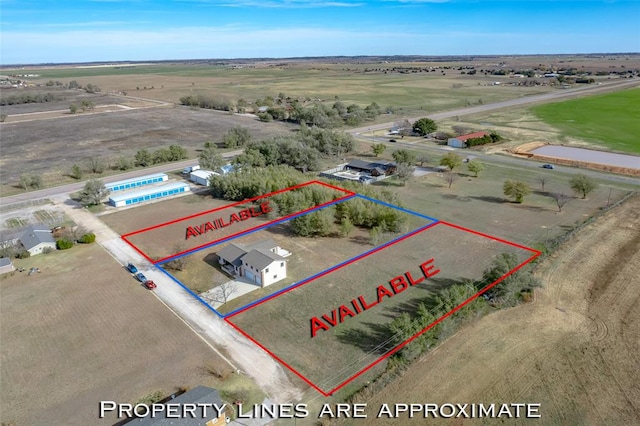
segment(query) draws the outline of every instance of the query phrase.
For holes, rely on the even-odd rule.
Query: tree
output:
[[[176,271],[182,271],[186,265],[188,260],[188,256],[180,256],[169,261],[163,265],[167,268]],[[181,243],[174,244],[172,249],[174,253],[181,253],[185,251],[186,247]]]
[[[582,199],[585,199],[588,193],[589,193],[597,187],[597,184],[591,180],[588,176],[582,174],[578,174],[571,178],[570,182],[570,186],[573,191],[578,194],[582,194]]]
[[[555,200],[559,210],[559,212],[561,212],[564,205],[567,204],[570,199],[570,196],[566,194],[562,193],[555,193],[553,196]]]
[[[181,146],[177,145],[170,145],[169,148],[169,161],[177,161],[185,159],[188,157],[187,150]]]
[[[481,162],[474,160],[472,160],[468,162],[467,167],[470,172],[474,173],[474,176],[477,177],[480,171],[484,170],[484,166]]]
[[[214,146],[212,146],[201,151],[198,158],[200,167],[206,169],[214,171],[220,167],[225,164],[225,162],[222,156]]]
[[[392,155],[395,161],[399,164],[404,164],[411,165],[415,164],[417,157],[416,153],[414,152],[403,149],[395,151]]]
[[[421,168],[424,164],[429,162],[429,158],[428,155],[424,154],[419,154],[417,158],[417,162],[420,163]]]
[[[94,157],[92,157],[87,160],[87,166],[90,171],[95,174],[100,174],[104,172],[106,168],[106,164],[102,159]]]
[[[401,122],[398,130],[401,137],[402,138],[403,138],[412,134],[413,130],[412,126],[408,119],[406,119]]]
[[[224,304],[228,302],[233,294],[237,292],[238,288],[237,289],[237,284],[233,281],[228,281],[218,286],[214,296],[215,300],[219,303]]]
[[[223,143],[226,148],[232,148],[245,146],[251,141],[251,136],[247,128],[239,127],[234,127],[229,130],[223,137]]]
[[[377,157],[383,153],[386,149],[386,145],[382,143],[378,143],[380,144],[373,144],[371,147],[372,150],[376,157]]]
[[[439,163],[440,165],[448,167],[450,171],[454,171],[453,170],[458,167],[462,164],[462,159],[458,154],[450,152],[446,154],[446,155],[442,157]]]
[[[75,164],[74,164],[71,169],[70,176],[75,179],[79,180],[82,179],[83,175],[83,173],[82,169],[79,165]]]
[[[450,171],[450,172],[445,173],[443,176],[444,181],[448,184],[448,188],[451,188],[452,184],[458,179],[458,175]]]
[[[30,184],[32,188],[37,189],[41,188],[43,186],[43,182],[42,175],[38,174],[36,174],[31,176],[31,182]]]
[[[77,104],[76,106],[73,102],[69,107],[71,115],[72,114],[76,114],[78,109]]]
[[[540,183],[541,187],[541,191],[544,191],[545,189],[545,185],[548,181],[548,177],[544,175],[541,175],[536,178],[537,182]]]
[[[133,167],[133,163],[131,159],[123,156],[120,156],[116,161],[115,168],[118,170],[125,171],[130,169]]]
[[[413,123],[413,131],[423,136],[427,135],[427,134],[435,132],[437,129],[437,124],[432,120],[428,118],[422,118]]]
[[[147,150],[143,149],[138,151],[135,155],[135,164],[139,166],[146,167],[152,164],[153,160],[151,153]]]
[[[81,204],[85,206],[98,205],[104,197],[105,198],[110,192],[110,190],[106,188],[104,184],[101,180],[96,179],[92,179],[86,182],[84,189],[80,193],[80,200]]]
[[[407,184],[405,183],[412,177],[415,170],[415,167],[408,164],[403,163],[399,163],[397,167],[395,172],[395,176],[399,179],[403,186]]]
[[[508,196],[514,198],[515,203],[522,203],[525,196],[530,194],[531,190],[528,184],[518,181],[506,180],[503,187],[504,194]]]

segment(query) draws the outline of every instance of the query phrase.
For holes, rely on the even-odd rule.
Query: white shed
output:
[[[201,185],[207,186],[209,183],[209,178],[220,174],[210,170],[197,170],[190,173],[190,180],[195,183]]]

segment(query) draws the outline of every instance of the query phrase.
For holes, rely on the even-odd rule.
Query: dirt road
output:
[[[111,229],[87,210],[65,197],[52,198],[56,205],[60,206],[72,220],[95,233],[99,244],[119,262],[124,265],[130,262],[136,264],[143,273],[158,285],[153,293],[200,336],[221,356],[236,369],[252,378],[269,396],[274,402],[288,402],[298,398],[299,392],[289,380],[281,366],[259,347],[246,339],[172,280],[144,259],[128,245]]]
[[[614,209],[582,231],[537,269],[545,287],[537,292],[534,303],[494,313],[466,327],[411,367],[401,378],[393,382],[369,401],[370,410],[376,410],[381,403],[409,402],[424,403],[513,403],[522,402],[541,403],[541,412],[544,424],[640,424],[640,287],[638,277],[640,270],[640,196],[636,195],[625,204]],[[379,421],[374,424],[408,424],[406,418]]]

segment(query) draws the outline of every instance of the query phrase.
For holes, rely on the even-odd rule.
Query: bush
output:
[[[30,252],[26,250],[24,250],[17,252],[15,255],[16,258],[21,259],[29,258],[30,256]]]
[[[96,237],[95,234],[91,233],[86,233],[88,234],[84,234],[78,241],[78,242],[83,244],[87,244],[95,242]]]
[[[64,238],[57,240],[56,245],[57,249],[60,250],[64,250],[72,248],[74,244],[71,240]]]

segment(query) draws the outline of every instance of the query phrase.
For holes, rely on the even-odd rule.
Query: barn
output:
[[[466,141],[470,139],[481,138],[489,134],[485,132],[475,132],[469,134],[457,136],[453,138],[449,138],[447,145],[452,147],[459,148],[466,148],[467,146]]]
[[[188,184],[180,182],[159,186],[155,186],[137,191],[123,193],[112,196],[109,199],[109,204],[116,207],[126,206],[157,199],[190,191],[190,188]]]
[[[117,181],[105,184],[105,187],[112,192],[114,192],[132,189],[151,184],[167,181],[169,176],[163,173],[159,173],[157,174],[147,175],[140,177]]]
[[[195,183],[201,185],[207,186],[209,183],[209,178],[220,174],[210,170],[197,170],[190,173],[190,180]]]

